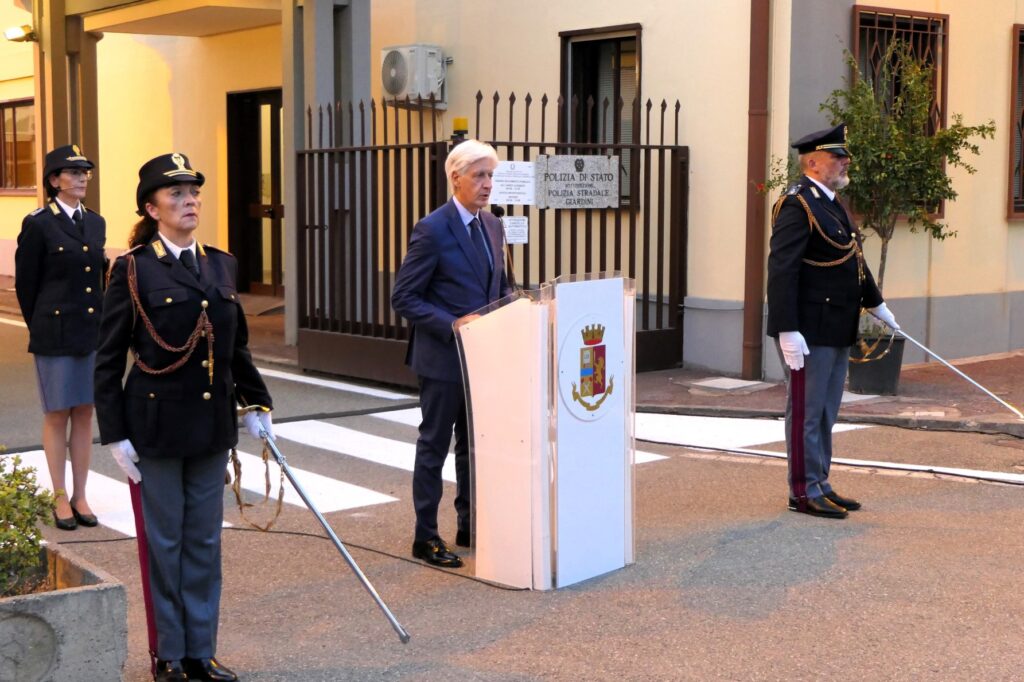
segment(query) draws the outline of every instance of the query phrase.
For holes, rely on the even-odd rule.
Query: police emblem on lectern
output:
[[[614,376],[609,374],[609,361],[607,349],[604,340],[606,326],[590,317],[586,324],[582,321],[576,326],[578,335],[571,333],[563,348],[560,361],[561,389],[563,399],[573,414],[582,419],[590,420],[600,417],[603,411],[602,407],[614,393]],[[575,344],[568,340],[575,337]]]

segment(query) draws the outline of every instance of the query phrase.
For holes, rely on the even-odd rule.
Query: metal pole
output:
[[[901,329],[898,332],[907,339],[931,356],[1002,405],[1015,414],[1019,419],[1024,420],[1024,413],[1004,400],[997,396],[979,383],[974,380],[933,351],[918,341]],[[874,317],[885,324],[883,320],[869,310],[868,312]]]
[[[267,432],[261,422],[259,426],[261,438],[264,438],[271,452],[298,494],[320,523],[343,558],[375,601],[399,637],[403,644],[410,642],[410,636],[395,617],[356,563],[326,520],[316,508],[301,485],[294,476],[284,456],[277,447],[275,441]]]

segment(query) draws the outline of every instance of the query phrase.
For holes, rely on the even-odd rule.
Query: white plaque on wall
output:
[[[533,162],[515,161],[501,161],[495,169],[492,181],[492,188],[490,196],[490,203],[494,205],[533,205],[535,201],[535,170]]]

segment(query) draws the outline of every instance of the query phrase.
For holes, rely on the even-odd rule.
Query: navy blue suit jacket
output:
[[[394,310],[413,325],[406,361],[417,375],[428,378],[456,382],[461,381],[461,370],[452,325],[456,319],[512,293],[504,268],[502,228],[499,220],[487,211],[479,212],[494,264],[489,278],[474,257],[475,248],[452,199],[416,224],[411,235],[407,254],[398,272],[391,299]]]

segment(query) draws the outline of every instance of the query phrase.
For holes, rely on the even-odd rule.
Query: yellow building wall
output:
[[[203,205],[198,240],[227,249],[227,133],[226,106],[228,93],[281,87],[280,26],[273,26],[200,38],[107,34],[98,46],[98,81],[103,212],[108,228],[108,247],[124,248],[136,216],[135,193],[140,165],[156,155],[177,151],[185,154],[206,179],[202,194]]]
[[[979,141],[980,157],[965,156],[965,160],[978,169],[974,176],[956,168],[948,171],[959,197],[945,204],[945,222],[958,236],[941,242],[900,227],[889,248],[885,278],[886,298],[956,296],[1010,291],[1024,289],[1023,223],[1006,219],[1010,135],[1013,127],[1009,119],[1013,41],[1012,25],[1024,22],[1024,7],[1021,3],[1000,1],[966,3],[959,0],[929,1],[903,0],[897,5],[901,11],[949,14],[947,102],[946,120],[950,123],[955,112],[963,115],[965,125],[996,121],[995,139]],[[870,239],[865,246],[869,264],[877,268],[879,249],[878,239]]]
[[[672,110],[677,99],[681,102],[680,143],[690,146],[690,164],[688,293],[692,296],[740,301],[743,292],[742,255],[736,247],[744,241],[750,2],[737,0],[624,3],[618,0],[593,0],[581,11],[580,4],[533,0],[499,3],[468,3],[455,0],[386,0],[373,4],[372,60],[377,65],[383,47],[417,42],[439,44],[454,61],[448,68],[448,112],[443,118],[445,136],[450,135],[453,116],[470,116],[471,134],[475,129],[476,91],[484,92],[483,136],[489,138],[491,97],[496,89],[504,97],[514,90],[518,98],[517,111],[522,112],[522,99],[528,91],[534,98],[532,111],[537,111],[542,93],[555,100],[560,92],[561,32],[636,23],[641,24],[641,97],[656,104],[650,120],[656,123],[662,98],[668,100],[667,130],[672,131]],[[381,96],[379,75],[373,74],[374,98]],[[554,140],[557,134],[549,123],[547,139]],[[658,128],[654,123],[651,142],[657,142]],[[531,138],[537,139],[537,126],[531,126]]]

